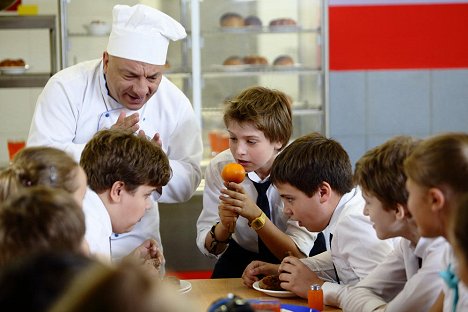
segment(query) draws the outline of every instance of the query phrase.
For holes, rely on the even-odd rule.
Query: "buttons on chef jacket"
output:
[[[119,234],[116,234],[114,233],[112,234],[114,238],[118,238],[119,236]]]

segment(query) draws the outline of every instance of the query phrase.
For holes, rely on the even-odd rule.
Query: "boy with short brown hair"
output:
[[[406,179],[403,163],[415,148],[419,141],[406,136],[399,136],[391,139],[365,153],[356,164],[354,177],[357,184],[361,186],[366,203],[364,214],[369,216],[379,239],[386,239],[396,237],[402,237],[393,252],[373,271],[353,287],[346,287],[341,290],[338,297],[340,307],[347,311],[409,311],[413,310],[426,311],[431,307],[442,287],[442,281],[439,277],[439,272],[444,269],[441,264],[444,251],[450,247],[443,237],[433,238],[424,238],[419,234],[416,223],[408,209],[408,192],[405,187]]]
[[[92,191],[87,192],[83,205],[86,217],[86,237],[92,253],[104,255],[107,259],[111,259],[111,249],[110,236],[114,233],[119,235],[129,232],[152,205],[151,197],[153,193],[160,194],[162,187],[167,184],[171,176],[171,170],[168,159],[160,146],[144,137],[135,135],[129,131],[112,129],[99,131],[86,145],[82,153],[80,163],[87,174],[89,186]],[[147,237],[142,245],[134,247],[138,257],[146,260],[157,258],[162,264],[163,256],[155,239]]]

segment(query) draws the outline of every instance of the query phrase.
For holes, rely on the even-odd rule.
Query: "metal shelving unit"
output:
[[[40,15],[38,16],[0,16],[0,30],[25,29],[49,29],[50,55],[50,67],[51,71],[47,73],[43,73],[6,75],[4,74],[0,75],[0,88],[14,88],[37,87],[43,87],[51,76],[58,70],[57,55],[57,46],[56,15]]]

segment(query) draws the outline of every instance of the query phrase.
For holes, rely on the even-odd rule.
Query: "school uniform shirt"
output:
[[[343,195],[334,211],[329,224],[323,232],[326,237],[332,237],[331,242],[330,249],[316,256],[303,259],[301,259],[305,264],[321,278],[326,281],[322,286],[324,294],[324,303],[330,305],[337,305],[336,299],[339,290],[346,285],[354,285],[361,279],[374,269],[393,249],[393,240],[380,240],[377,236],[368,216],[364,216],[363,211],[365,203],[359,188],[355,188],[350,192]],[[339,279],[339,283],[335,282]]]
[[[38,98],[32,122],[27,145],[46,145],[62,149],[70,153],[78,161],[85,145],[98,130],[111,127],[116,121],[121,111],[125,111],[129,115],[135,112],[126,109],[109,95],[103,71],[102,59],[85,62],[69,67],[57,73],[50,79]],[[164,76],[157,91],[138,112],[140,117],[139,126],[150,139],[159,132],[162,142],[162,148],[169,158],[173,175],[167,186],[163,187],[163,193],[159,201],[167,203],[183,202],[191,198],[201,180],[201,172],[200,165],[202,153],[201,131],[189,100],[176,86]],[[159,228],[159,212],[155,201],[154,207],[130,233],[112,237],[113,257],[118,259],[127,254],[142,243],[142,239],[153,238],[161,243]]]
[[[221,190],[225,188],[221,174],[223,167],[228,163],[235,162],[233,155],[228,149],[215,156],[210,162],[206,170],[205,177],[205,185],[203,197],[203,208],[197,222],[197,238],[196,240],[199,250],[205,255],[218,258],[223,254],[216,256],[210,253],[205,247],[205,240],[212,226],[220,220],[218,212],[218,206],[220,202],[219,197]],[[317,233],[308,232],[306,228],[299,226],[298,221],[291,221],[283,212],[283,204],[278,192],[271,184],[267,191],[267,195],[269,202],[271,220],[279,229],[287,234],[295,243],[302,252],[307,255],[311,249]],[[232,237],[242,248],[252,252],[258,253],[258,236],[255,230],[248,226],[248,220],[240,216],[236,223],[235,232]],[[241,184],[248,196],[255,202],[257,197],[257,192],[250,178],[256,182],[261,182],[259,177],[253,172],[249,172],[248,175]]]
[[[461,280],[457,283],[458,293],[458,299],[456,307],[454,308],[454,304],[455,289],[450,287],[444,282],[442,290],[444,294],[443,312],[464,312],[468,311],[468,289]],[[443,261],[442,265],[443,267],[442,271],[446,271],[450,264],[451,270],[456,274],[457,270],[458,263],[454,255],[452,247],[445,249],[443,256]]]
[[[83,209],[85,217],[86,230],[85,234],[85,238],[89,246],[90,252],[92,255],[105,260],[111,263],[111,247],[110,238],[112,234],[112,226],[109,214],[101,199],[95,192],[88,188],[83,201]]]
[[[443,269],[442,263],[444,251],[450,247],[449,243],[442,237],[436,238],[420,238],[416,246],[406,239],[402,238],[393,251],[375,270],[354,286],[348,286],[341,289],[338,296],[338,305],[345,311],[396,311],[428,311],[439,295],[443,285],[443,282],[438,273]]]

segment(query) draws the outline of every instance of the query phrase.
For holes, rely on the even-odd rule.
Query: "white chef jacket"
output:
[[[78,162],[84,146],[100,128],[109,128],[117,120],[119,109],[124,110],[122,105],[108,95],[104,77],[102,59],[80,63],[62,70],[51,77],[38,99],[32,122],[27,145],[45,145],[60,148],[72,154]],[[200,165],[202,153],[201,131],[190,103],[186,96],[171,82],[167,78],[163,77],[157,91],[139,111],[140,117],[140,129],[144,130],[147,136],[152,137],[159,132],[162,142],[162,148],[168,156],[173,174],[167,186],[163,187],[163,194],[158,201],[171,203],[187,201],[195,191],[201,180],[201,172]],[[117,260],[130,252],[148,238],[154,238],[161,244],[159,229],[159,212],[156,201],[154,206],[131,232],[112,238],[112,257]]]
[[[225,164],[235,162],[234,158],[229,148],[215,156],[210,162],[206,170],[205,177],[205,185],[203,197],[203,208],[197,222],[197,245],[200,251],[207,256],[220,258],[221,254],[217,256],[210,253],[205,247],[205,240],[212,226],[220,220],[218,212],[220,190],[225,188],[221,176],[221,172]],[[291,238],[302,252],[307,255],[311,249],[317,233],[309,232],[306,228],[299,226],[298,221],[291,221],[283,212],[283,203],[276,188],[271,184],[267,191],[270,209],[270,218],[277,227],[291,237]],[[232,237],[241,247],[252,252],[258,253],[258,233],[248,226],[248,219],[241,217],[237,220],[235,231]],[[250,179],[260,183],[260,178],[253,172],[249,172],[247,177],[241,184],[248,196],[255,202],[258,195],[254,185]]]
[[[338,304],[344,311],[396,311],[428,311],[439,295],[443,285],[443,280],[439,277],[439,273],[443,268],[442,262],[444,253],[450,246],[443,236],[437,238],[421,238],[415,247],[408,239],[401,238],[400,242],[384,261],[366,277],[354,286],[348,286],[339,291]],[[420,269],[418,256],[423,261]]]
[[[343,196],[335,209],[328,226],[323,232],[326,238],[329,234],[333,234],[333,238],[331,242],[330,250],[309,258],[301,259],[305,264],[321,278],[326,281],[322,286],[324,294],[324,303],[330,305],[336,305],[336,299],[338,291],[346,285],[354,285],[361,279],[374,269],[393,249],[393,240],[379,240],[368,216],[363,215],[363,210],[365,203],[359,188],[355,188],[351,191]],[[335,268],[340,280],[340,284],[333,282],[335,276],[334,272]]]
[[[101,199],[95,192],[88,188],[83,201],[83,209],[85,216],[85,221],[86,227],[85,238],[89,246],[91,254],[101,259],[104,259],[110,262],[111,260],[111,245],[110,240],[112,233],[112,226],[109,214]]]
[[[458,303],[456,307],[456,312],[464,312],[468,311],[468,289],[461,280],[458,283],[458,288],[459,296]],[[443,310],[445,312],[453,312],[453,301],[454,291],[448,287],[444,281],[443,284],[444,301]],[[448,265],[451,264],[452,270],[456,273],[458,264],[454,255],[452,247],[446,249],[443,255],[443,271],[447,269]]]

